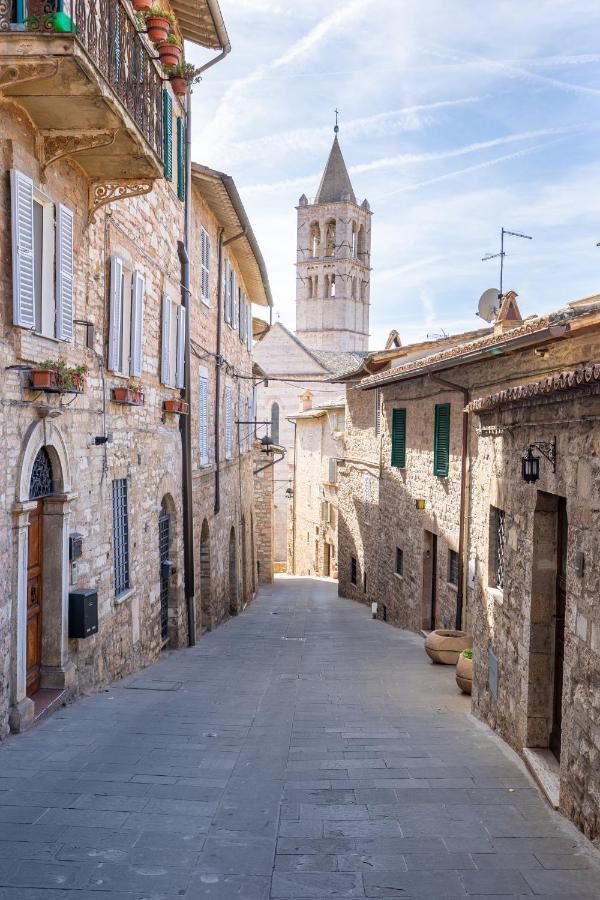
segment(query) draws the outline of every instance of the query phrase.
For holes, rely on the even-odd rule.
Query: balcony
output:
[[[0,0],[0,93],[25,109],[39,131],[42,151],[42,172],[63,157],[73,157],[88,175],[90,218],[101,205],[118,198],[148,192],[163,173],[163,75],[153,50],[139,31],[129,3],[121,0]]]

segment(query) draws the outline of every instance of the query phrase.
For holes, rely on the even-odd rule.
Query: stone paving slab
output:
[[[519,761],[493,734],[469,716],[469,701],[457,691],[451,668],[430,665],[420,638],[371,619],[368,608],[338,598],[331,581],[278,578],[244,613],[203,638],[196,647],[167,654],[152,667],[56,713],[36,729],[0,744],[0,900],[323,900],[453,898],[559,897],[563,900],[600,899],[600,856],[566,820],[548,807]]]

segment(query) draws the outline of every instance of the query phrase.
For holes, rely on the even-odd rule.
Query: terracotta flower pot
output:
[[[170,28],[170,24],[169,20],[161,16],[151,16],[146,19],[147,32],[150,39],[155,45],[165,41],[168,35]]]
[[[144,401],[144,397],[143,392],[126,387],[115,387],[112,391],[112,395],[115,402],[133,405],[143,405]]]
[[[168,69],[177,65],[180,61],[182,52],[180,47],[176,44],[165,41],[157,46],[161,64]]]
[[[426,639],[425,644],[425,650],[434,663],[449,665],[456,665],[460,654],[463,650],[471,647],[472,639],[466,632],[454,630],[439,629],[430,633]]]
[[[32,388],[41,390],[48,389],[56,389],[58,386],[58,373],[51,369],[31,369],[31,384]]]
[[[181,96],[185,96],[187,92],[188,85],[186,79],[180,76],[172,76],[170,80],[174,91],[176,95]]]
[[[137,12],[141,11],[143,12],[148,10],[152,7],[153,0],[132,0],[134,10]]]
[[[466,694],[471,694],[472,690],[473,659],[465,656],[462,652],[458,659],[456,670],[456,681],[459,688]]]
[[[188,403],[179,399],[171,399],[163,401],[163,407],[165,412],[181,414],[187,414],[188,410]]]

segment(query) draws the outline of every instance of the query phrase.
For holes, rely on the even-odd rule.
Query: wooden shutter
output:
[[[121,368],[122,320],[122,311],[123,299],[122,295],[123,273],[123,267],[122,260],[116,256],[111,256],[110,286],[110,311],[108,357],[108,367],[111,371],[119,372]]]
[[[231,319],[233,328],[237,328],[238,320],[238,304],[239,290],[237,276],[235,271],[232,266],[231,273],[232,282],[231,287]]]
[[[449,468],[450,426],[450,403],[436,404],[435,409],[434,450],[434,476],[447,477]]]
[[[183,117],[177,117],[177,189],[178,197],[181,201],[185,201],[185,126]]]
[[[249,300],[246,308],[246,312],[248,316],[248,325],[246,331],[246,345],[251,353],[252,351],[252,304]]]
[[[57,208],[56,237],[56,336],[59,340],[73,341],[73,271],[74,267],[73,234],[74,215],[72,211],[60,203]]]
[[[230,321],[230,302],[229,298],[230,288],[230,269],[229,260],[225,258],[224,266],[223,289],[223,299],[224,319],[228,324]]]
[[[230,459],[232,455],[232,387],[226,387],[225,394],[225,455],[227,459]]]
[[[337,481],[337,458],[329,458],[329,474],[328,479],[331,484],[335,484]]]
[[[177,338],[176,361],[176,386],[179,388],[185,388],[185,349],[186,337],[187,311],[185,307],[179,305],[177,308]]]
[[[245,341],[245,328],[247,323],[247,319],[245,311],[245,297],[240,287],[239,292],[239,336],[243,344]]]
[[[203,227],[201,233],[201,288],[202,298],[209,303],[210,300],[210,240],[208,235]]]
[[[166,385],[171,384],[170,361],[170,339],[171,317],[171,300],[168,295],[164,295],[162,307],[162,324],[161,347],[161,382]]]
[[[171,95],[167,89],[163,89],[163,123],[164,145],[164,173],[166,178],[171,181],[173,176],[173,135],[172,131],[173,117],[173,107]]]
[[[406,463],[406,409],[402,408],[395,408],[392,412],[392,440],[391,463],[392,467],[404,468]]]
[[[130,365],[130,375],[137,377],[141,376],[142,372],[143,321],[144,309],[144,298],[145,284],[143,275],[135,270],[132,276],[131,332]]]
[[[13,168],[11,172],[12,254],[13,282],[13,325],[31,329],[35,328],[35,288],[34,265],[33,208],[33,179]]]
[[[200,400],[199,404],[200,408],[200,465],[208,465],[209,459],[208,434],[208,426],[209,428],[208,415],[209,385],[207,376],[202,375],[200,378]]]

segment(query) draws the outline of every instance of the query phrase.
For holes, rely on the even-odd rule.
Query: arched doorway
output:
[[[202,524],[200,546],[200,587],[201,609],[201,626],[203,630],[210,630],[212,626],[211,607],[211,577],[210,554],[210,537],[208,521],[205,519]]]
[[[247,588],[247,555],[246,532],[246,524],[245,517],[242,515],[241,526],[241,545],[242,554],[241,552],[242,580],[242,595],[241,600],[242,608],[248,603]]]
[[[237,561],[237,555],[235,529],[233,525],[230,531],[229,546],[229,602],[231,615],[237,615],[238,611],[238,584]]]
[[[44,600],[44,501],[54,493],[54,482],[51,459],[47,450],[44,446],[39,449],[33,464],[29,490],[29,500],[35,504],[30,510],[29,515],[27,566],[26,655],[26,695],[32,698],[38,691],[41,685],[43,612]]]

